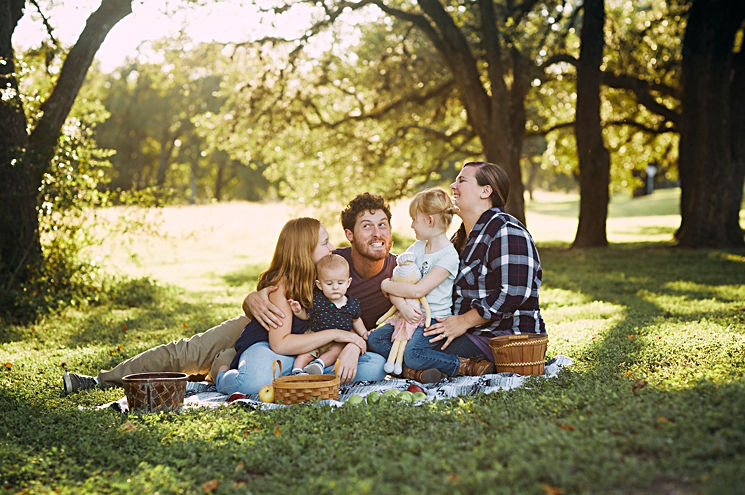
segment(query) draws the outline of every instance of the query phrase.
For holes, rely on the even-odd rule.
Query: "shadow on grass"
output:
[[[573,395],[589,397],[587,408],[578,408],[575,402],[566,411],[568,423],[592,436],[615,423],[624,425],[613,433],[629,439],[621,448],[623,455],[657,465],[656,472],[642,473],[633,485],[647,488],[651,491],[628,491],[638,493],[689,493],[699,486],[707,493],[737,493],[745,478],[745,473],[739,467],[745,458],[745,423],[740,412],[745,406],[745,347],[733,333],[744,337],[745,317],[741,275],[745,270],[745,250],[688,250],[660,244],[613,245],[605,249],[569,250],[544,247],[540,249],[545,286],[581,295],[585,301],[605,302],[621,308],[621,318],[610,328],[592,336],[575,356],[579,366],[567,370]],[[576,423],[592,423],[597,413],[609,415],[607,419],[579,427]],[[667,329],[690,328],[691,336]],[[598,395],[607,396],[607,404],[602,404]],[[599,395],[596,389],[602,382],[604,390]],[[695,322],[703,322],[700,330],[695,330]],[[705,339],[710,333],[722,338]],[[548,331],[551,336],[551,321],[546,321]]]
[[[227,319],[237,316],[241,312],[239,299],[232,303],[203,302],[203,298],[198,298],[197,302],[188,302],[183,290],[159,285],[153,280],[135,280],[126,282],[111,289],[106,304],[82,309],[77,315],[62,319],[64,326],[58,326],[49,332],[43,345],[64,348],[99,348],[95,356],[82,357],[78,360],[81,365],[88,366],[92,360],[98,362],[102,356],[106,356],[99,366],[94,363],[94,370],[111,367],[128,358],[154,346],[203,332]],[[55,324],[51,322],[44,325],[46,329]]]
[[[32,487],[41,480],[42,485],[53,484],[55,488],[77,486],[83,492],[113,491],[124,493],[157,493],[158,489],[171,493],[189,493],[207,481],[234,473],[236,451],[239,447],[237,440],[229,447],[225,438],[219,444],[204,436],[186,433],[180,429],[189,413],[158,413],[141,416],[125,416],[112,410],[105,412],[65,407],[62,403],[50,405],[37,396],[30,399],[19,390],[0,388],[0,410],[13,412],[4,416],[3,433],[11,432],[12,438],[0,436],[0,476],[5,490],[13,491],[20,486]],[[244,429],[251,430],[258,427],[250,418],[245,416],[231,420],[237,438]],[[94,486],[83,489],[82,484],[95,478]]]

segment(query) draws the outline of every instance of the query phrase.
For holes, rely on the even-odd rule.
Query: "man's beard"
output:
[[[388,241],[381,238],[372,242],[381,242],[382,246],[379,248],[375,248],[371,246],[369,241],[363,244],[359,243],[353,245],[356,251],[363,257],[373,261],[379,261],[385,259],[389,253],[392,246],[392,240]]]

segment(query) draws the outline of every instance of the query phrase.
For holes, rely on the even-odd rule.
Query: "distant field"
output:
[[[336,213],[308,211],[283,203],[230,202],[208,205],[176,206],[147,210],[114,208],[103,211],[100,216],[108,222],[121,217],[143,219],[151,231],[104,237],[94,252],[107,271],[137,276],[147,276],[187,288],[191,285],[221,283],[214,275],[233,272],[247,265],[268,263],[281,227],[290,218],[301,215],[317,216],[331,219],[324,221],[336,245],[346,242]],[[670,241],[680,222],[678,210],[679,189],[658,190],[651,196],[634,199],[616,195],[609,208],[608,237],[610,242]],[[571,243],[576,232],[578,213],[578,196],[574,194],[544,192],[538,191],[534,200],[527,202],[527,220],[529,229],[538,244]],[[408,199],[393,203],[393,230],[402,241],[394,247],[394,251],[405,249],[407,242],[413,238],[408,211]],[[451,231],[460,223],[456,217]]]

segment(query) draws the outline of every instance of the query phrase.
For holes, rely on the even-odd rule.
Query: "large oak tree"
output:
[[[0,3],[0,89],[2,96],[0,100],[0,292],[11,294],[42,261],[37,204],[37,198],[44,173],[49,170],[62,128],[97,51],[113,26],[131,12],[131,0],[103,0],[97,10],[90,15],[77,41],[67,54],[53,89],[40,108],[40,115],[32,120],[27,118],[20,93],[12,43],[12,37],[26,6],[26,0],[8,0]]]
[[[601,104],[600,93],[601,74],[600,67],[603,59],[604,39],[605,9],[604,0],[586,0],[584,4],[584,13],[581,34],[581,49],[577,67],[577,93],[575,130],[579,165],[580,197],[579,222],[573,247],[607,246],[606,228],[609,197],[610,173],[610,157],[603,140],[600,108]]]
[[[741,0],[693,0],[683,42],[682,65],[682,110],[680,131],[679,171],[681,186],[681,224],[676,236],[681,245],[691,247],[711,246],[716,247],[745,245],[739,219],[745,175],[745,55],[742,38],[745,27],[745,3]]]
[[[509,174],[512,186],[506,209],[521,220],[525,219],[520,161],[526,132],[526,100],[533,82],[544,76],[541,61],[548,57],[547,51],[561,44],[561,38],[569,27],[562,2],[530,0],[524,2],[484,0],[456,2],[437,0],[420,0],[409,2],[393,0],[362,0],[355,2],[340,0],[324,0],[301,2],[278,2],[284,5],[279,10],[301,3],[313,4],[322,14],[300,39],[291,41],[302,47],[312,37],[339,21],[346,11],[374,7],[387,16],[389,25],[404,26],[404,31],[416,33],[428,46],[418,45],[428,58],[430,50],[439,57],[416,87],[395,87],[394,91],[375,94],[376,98],[362,99],[349,109],[346,118],[329,118],[328,106],[319,104],[320,99],[304,99],[305,115],[298,119],[327,125],[329,130],[337,132],[345,122],[355,123],[367,118],[372,121],[414,101],[441,100],[444,94],[458,100],[467,128],[460,132],[442,132],[448,125],[434,126],[426,129],[434,142],[439,134],[449,138],[464,136],[469,143],[472,134],[477,157],[502,165]],[[380,139],[400,142],[394,137],[410,132],[414,127],[424,131],[419,115],[412,111],[408,123],[397,126],[395,135]],[[359,94],[359,80],[347,83],[349,96]],[[400,52],[399,46],[382,47],[381,55]],[[353,163],[364,159],[357,155]]]

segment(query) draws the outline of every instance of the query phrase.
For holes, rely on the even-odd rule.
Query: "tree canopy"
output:
[[[92,67],[93,56],[113,25],[131,12],[130,0],[105,0],[92,12],[76,44],[62,48],[52,36],[45,46],[16,54],[11,38],[28,2],[12,0],[0,7],[0,74],[5,80],[0,108],[0,289],[16,287],[44,262],[38,226],[49,191],[58,186],[55,164],[66,163],[73,167],[65,176],[87,176],[92,163],[101,182],[87,186],[100,192],[120,189],[169,191],[170,197],[193,201],[232,198],[287,197],[318,206],[342,201],[363,190],[383,193],[391,200],[452,179],[463,161],[478,159],[499,163],[508,171],[513,187],[506,209],[524,222],[524,189],[532,190],[537,182],[552,187],[580,184],[581,204],[576,246],[602,245],[609,192],[637,188],[646,167],[655,166],[656,180],[681,182],[681,245],[743,245],[743,232],[739,224],[745,160],[743,156],[743,40],[745,4],[736,0],[585,0],[460,0],[298,0],[261,3],[260,12],[278,25],[290,12],[302,8],[308,25],[289,39],[277,35],[201,45],[184,38],[164,40],[152,47],[162,61],[130,60],[108,75]]]

